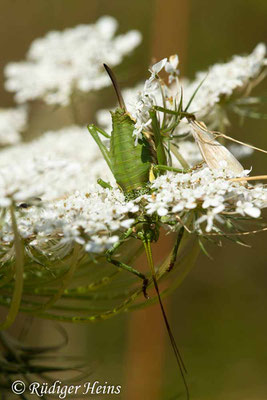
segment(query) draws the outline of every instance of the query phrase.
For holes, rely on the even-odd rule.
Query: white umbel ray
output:
[[[224,161],[227,163],[227,167],[232,173],[237,174],[241,174],[244,170],[243,166],[240,163],[228,149],[217,141],[214,138],[211,132],[210,133],[204,124],[196,121],[192,121],[190,122],[192,129],[193,127],[192,133],[196,142],[198,145],[203,158],[207,164],[211,169],[221,169],[221,162]]]

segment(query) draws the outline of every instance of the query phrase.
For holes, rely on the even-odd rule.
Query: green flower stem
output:
[[[137,290],[129,297],[123,302],[114,308],[103,313],[97,314],[93,316],[76,316],[72,317],[64,315],[58,315],[49,313],[45,313],[37,314],[38,317],[46,319],[55,320],[61,322],[79,323],[83,323],[94,322],[108,319],[114,316],[127,309],[130,304],[143,292],[142,288]],[[153,281],[150,279],[149,284]]]
[[[64,295],[71,296],[76,296],[100,289],[105,286],[111,283],[111,281],[122,271],[118,269],[105,276],[86,285],[80,285],[70,289],[66,288],[62,295],[64,298]],[[62,282],[62,275],[52,280],[43,280],[41,283],[39,279],[37,279],[33,282],[29,282],[29,285],[25,281],[24,293],[33,294],[31,293],[37,294],[43,296],[49,296],[56,293],[56,289],[51,288],[51,286],[58,282]],[[136,249],[131,250],[129,254],[126,258],[126,262],[134,262],[140,255],[143,250],[143,246],[141,245]],[[85,274],[88,275],[88,267],[90,266],[87,262],[82,265],[80,260],[79,262],[79,268],[75,273],[75,277],[83,278]],[[106,260],[103,256],[103,260],[98,261],[97,264],[92,265],[95,267],[102,262],[106,262]],[[80,277],[79,272],[81,268],[84,270]]]
[[[157,301],[157,298],[145,301],[140,304],[132,306],[132,304],[142,292],[142,288],[139,288],[129,297],[123,302],[109,311],[91,316],[78,316],[74,317],[63,315],[59,315],[48,313],[44,313],[38,316],[40,317],[63,322],[80,323],[85,323],[98,321],[107,319],[121,312],[135,309],[147,306]],[[174,267],[173,271],[175,270],[177,265],[180,265],[182,271],[176,279],[174,279],[172,285],[160,294],[165,296],[175,290],[183,281],[194,265],[199,252],[199,247],[197,239],[186,232],[185,233],[181,244],[179,253],[176,264]],[[166,259],[158,269],[156,275],[157,280],[161,279],[162,277],[166,275],[172,255],[171,252]],[[152,279],[150,277],[148,284],[148,288],[152,283]]]
[[[79,293],[78,291],[74,293],[70,292],[64,293],[61,295],[62,299],[91,300],[91,301],[96,300],[109,300],[120,299],[126,295],[128,295],[130,291],[128,290],[124,290],[120,292],[115,291],[117,292],[113,293],[111,292],[105,293],[82,293],[84,292]],[[38,292],[40,291],[32,293],[28,292],[26,293],[28,298],[29,295],[30,296],[36,297],[36,295],[43,297],[48,297],[52,295],[57,293],[57,289],[52,289],[50,288],[46,293]]]
[[[0,324],[0,330],[4,330],[11,326],[15,319],[18,313],[20,306],[23,288],[24,259],[23,243],[22,242],[18,231],[14,209],[13,203],[10,207],[11,218],[13,231],[14,235],[15,257],[15,281],[13,294],[11,302],[8,313],[6,317],[5,321]]]
[[[73,277],[77,267],[78,263],[79,254],[80,246],[76,243],[75,243],[72,257],[69,270],[67,272],[63,278],[61,287],[54,295],[54,296],[36,310],[34,311],[44,311],[53,306],[60,298],[70,283]]]
[[[171,151],[180,163],[184,169],[188,170],[189,168],[190,170],[190,166],[178,150],[176,146],[174,146],[171,142],[170,145],[170,149]]]

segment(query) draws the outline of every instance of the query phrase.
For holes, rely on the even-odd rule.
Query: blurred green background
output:
[[[54,29],[58,30],[82,23],[89,23],[106,14],[116,17],[122,32],[135,28],[143,33],[143,43],[121,70],[121,80],[124,86],[129,86],[146,77],[148,64],[153,57],[157,59],[175,53],[179,53],[182,74],[192,78],[196,72],[216,62],[223,61],[235,54],[249,53],[259,42],[267,40],[267,0],[234,0],[228,1],[192,0],[0,0],[0,106],[13,106],[13,96],[3,90],[3,67],[8,61],[22,60],[32,40]],[[222,247],[209,248],[213,261],[202,255],[188,278],[172,297],[165,302],[170,320],[189,372],[188,377],[192,400],[267,400],[267,289],[266,234],[246,238],[251,248],[241,247],[225,241]],[[94,365],[94,372],[90,379],[122,385],[122,394],[108,398],[150,400],[184,398],[183,388],[158,307],[154,306],[145,310],[123,315],[96,325],[69,327],[70,337],[69,352],[87,354],[89,364]],[[235,118],[228,133],[238,139],[252,143],[258,147],[267,148],[266,129],[263,121],[246,119],[241,127]],[[260,153],[256,153],[243,161],[244,166],[249,168],[253,164],[253,175],[266,173],[266,157]],[[38,332],[39,341],[46,344],[52,328],[49,322],[33,323]],[[101,93],[93,98],[98,106],[105,106],[114,100],[112,90],[107,88],[104,101]],[[261,93],[266,92],[266,84],[261,86]],[[95,103],[90,107],[95,110]]]

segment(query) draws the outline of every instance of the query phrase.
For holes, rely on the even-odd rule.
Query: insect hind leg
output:
[[[89,132],[97,144],[103,156],[111,171],[112,173],[112,165],[108,149],[106,147],[102,142],[99,136],[99,134],[107,138],[110,138],[110,136],[103,130],[96,126],[92,124],[87,126]]]
[[[172,251],[170,261],[167,270],[167,272],[170,272],[174,267],[176,260],[178,252],[180,245],[184,232],[184,227],[182,226],[179,231],[177,237]]]
[[[108,262],[112,264],[118,268],[123,269],[133,274],[139,278],[143,280],[142,290],[145,298],[147,299],[149,298],[147,292],[148,280],[145,275],[141,273],[132,267],[124,263],[114,259],[111,256],[107,255],[107,258]]]
[[[122,236],[119,241],[114,244],[106,253],[106,255],[107,261],[116,267],[127,271],[133,274],[143,281],[142,290],[145,298],[148,299],[149,297],[147,293],[147,289],[149,281],[147,277],[142,273],[130,266],[120,261],[115,259],[112,257],[117,249],[121,246],[126,239],[130,237],[133,231],[130,227],[127,232],[123,235]]]

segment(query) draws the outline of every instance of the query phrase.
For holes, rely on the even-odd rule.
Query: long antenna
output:
[[[126,111],[127,111],[125,103],[121,93],[121,91],[115,76],[112,70],[105,64],[103,64],[103,65],[111,80],[117,96],[120,107]]]
[[[187,371],[176,343],[170,327],[164,307],[161,298],[156,278],[156,276],[154,264],[152,256],[151,246],[150,241],[143,241],[147,257],[150,267],[153,281],[159,302],[163,317],[171,343],[175,356],[182,378],[185,387],[187,400],[189,400],[190,396],[189,395],[189,389],[186,381],[185,374]]]

